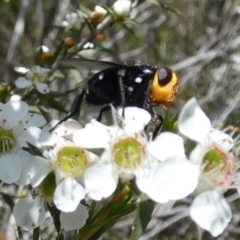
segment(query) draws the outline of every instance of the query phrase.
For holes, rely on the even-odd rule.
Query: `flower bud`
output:
[[[131,8],[131,1],[127,0],[117,0],[113,5],[113,9],[115,13],[118,17],[125,17],[129,16]]]
[[[101,41],[102,40],[106,39],[105,38],[105,35],[101,33],[100,33],[96,35],[96,39]]]
[[[100,6],[96,5],[94,11],[98,13],[99,15],[103,16],[107,14],[107,13],[106,9],[105,9]]]
[[[51,61],[53,57],[53,53],[49,51],[50,52],[43,52],[40,57],[43,62],[47,63],[51,62]]]
[[[94,11],[92,12],[88,15],[89,20],[93,23],[97,23],[98,21],[101,17],[102,16],[98,13]]]
[[[73,47],[75,44],[76,43],[74,39],[70,37],[68,37],[64,39],[64,43],[66,48],[68,48],[68,49]]]

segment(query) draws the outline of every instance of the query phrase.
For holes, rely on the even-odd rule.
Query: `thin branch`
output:
[[[10,43],[7,55],[5,68],[3,78],[7,84],[10,80],[10,73],[12,70],[12,65],[13,65],[12,61],[14,58],[14,57],[16,54],[17,49],[20,43],[24,32],[26,16],[27,15],[27,11],[29,7],[31,1],[29,0],[23,0],[22,3],[16,22],[13,33]]]

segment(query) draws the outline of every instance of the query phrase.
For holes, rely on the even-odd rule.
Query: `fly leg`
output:
[[[103,113],[107,111],[110,111],[111,109],[111,107],[110,106],[106,106],[102,108],[101,109],[97,118],[97,121],[101,122]]]
[[[122,114],[123,119],[125,116],[125,108],[126,102],[125,91],[124,87],[125,88],[122,76],[120,75],[118,79],[119,88],[121,100],[121,105],[123,109]]]
[[[160,115],[155,113],[155,114],[158,119],[156,121],[156,126],[154,132],[153,130],[153,134],[152,137],[153,135],[152,139],[154,140],[157,136],[159,132],[160,131],[163,124],[163,117]]]
[[[81,108],[80,108],[83,101],[84,97],[86,93],[86,89],[83,89],[81,93],[82,94],[79,94],[75,102],[74,106],[73,111],[72,111],[65,117],[60,121],[51,129],[49,131],[51,132],[55,129],[62,123],[72,117],[79,112],[80,115],[80,112]]]

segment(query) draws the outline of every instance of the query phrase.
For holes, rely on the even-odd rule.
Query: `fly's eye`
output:
[[[163,67],[162,67],[158,69],[158,82],[160,86],[164,86],[168,84],[172,79],[172,72],[169,68]]]

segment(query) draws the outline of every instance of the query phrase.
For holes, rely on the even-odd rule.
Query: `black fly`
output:
[[[85,99],[88,104],[95,105],[100,105],[111,104],[115,107],[120,107],[134,106],[145,109],[153,116],[155,114],[153,107],[162,105],[165,106],[174,104],[176,100],[176,95],[179,89],[179,80],[174,71],[169,68],[161,66],[161,67],[152,66],[147,64],[136,62],[120,63],[116,63],[104,61],[90,60],[84,59],[71,58],[67,59],[61,59],[60,64],[76,68],[97,69],[101,70],[90,78],[78,98],[76,105],[76,109],[62,120],[60,123],[75,115],[80,107],[84,99]],[[102,112],[109,109],[109,105],[105,107],[103,107],[99,115],[98,120],[101,120]]]

